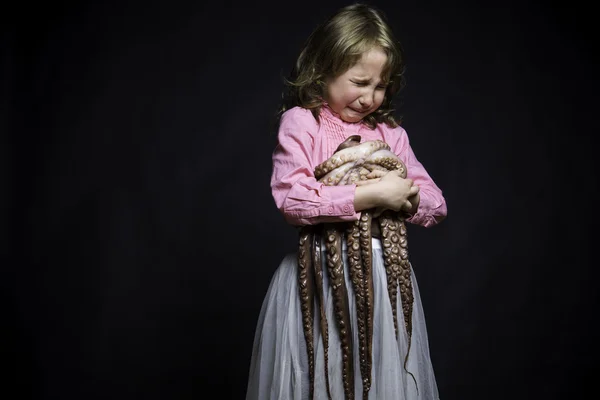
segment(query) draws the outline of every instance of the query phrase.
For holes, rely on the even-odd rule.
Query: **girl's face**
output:
[[[327,80],[325,98],[330,108],[340,116],[342,120],[352,123],[358,122],[378,108],[383,103],[386,87],[382,81],[381,76],[388,57],[380,48],[372,48],[363,54],[357,63],[340,76]]]

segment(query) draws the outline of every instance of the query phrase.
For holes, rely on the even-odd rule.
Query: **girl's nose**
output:
[[[360,97],[359,101],[360,105],[364,108],[366,108],[370,107],[373,103],[373,94],[371,93]]]

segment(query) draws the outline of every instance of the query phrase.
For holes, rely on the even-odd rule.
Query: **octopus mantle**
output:
[[[372,234],[371,228],[373,221],[379,227],[383,249],[384,264],[386,269],[388,294],[392,306],[395,330],[398,336],[397,312],[397,294],[400,289],[405,330],[408,334],[410,348],[413,295],[407,245],[406,227],[403,215],[387,210],[374,220],[372,210],[362,211],[360,220],[349,223],[328,223],[312,226],[305,226],[300,230],[298,256],[298,276],[304,332],[307,348],[309,365],[310,399],[314,393],[314,362],[313,313],[315,299],[318,304],[322,338],[324,346],[325,378],[328,395],[331,400],[328,372],[328,322],[325,316],[322,259],[324,257],[334,302],[334,312],[342,349],[342,376],[346,400],[354,399],[354,382],[352,337],[347,289],[345,284],[342,239],[346,240],[350,278],[355,294],[358,334],[360,346],[358,347],[364,399],[368,398],[371,382],[373,325]],[[385,142],[377,140],[360,143],[361,136],[353,135],[341,144],[330,158],[315,168],[315,177],[327,186],[353,184],[360,180],[368,180],[367,175],[374,170],[390,171],[400,169],[402,177],[406,177],[406,167]],[[321,243],[324,235],[325,255],[321,255]],[[408,351],[403,362],[406,370]]]

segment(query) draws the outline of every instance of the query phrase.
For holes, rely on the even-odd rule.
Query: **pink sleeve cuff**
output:
[[[282,211],[288,223],[295,225],[312,225],[327,222],[356,221],[360,216],[360,213],[356,212],[354,208],[354,203],[355,185],[333,186],[320,185],[316,193],[319,198],[318,205],[316,206],[306,199],[303,201],[294,196],[294,189],[292,189],[282,207]]]

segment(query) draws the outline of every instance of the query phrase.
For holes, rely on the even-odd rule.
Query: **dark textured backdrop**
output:
[[[243,399],[256,320],[271,276],[285,254],[296,249],[296,234],[274,207],[269,188],[271,154],[275,141],[271,124],[285,75],[312,27],[346,2],[282,2],[274,6],[238,2],[126,1],[25,4],[2,12],[0,185],[2,242],[1,299],[3,383],[0,397],[8,399],[201,399],[212,388],[224,399]],[[429,329],[430,348],[443,400],[498,399],[575,399],[592,386],[592,369],[598,358],[596,318],[598,273],[591,255],[598,197],[593,136],[597,135],[597,61],[590,11],[570,1],[551,9],[545,2],[478,2],[372,1],[385,11],[405,50],[407,86],[397,102],[415,152],[444,192],[450,213],[446,221],[431,229],[409,226],[410,253],[419,281]]]

